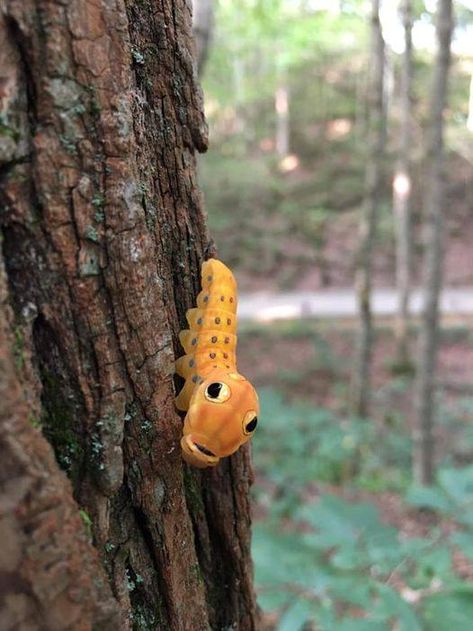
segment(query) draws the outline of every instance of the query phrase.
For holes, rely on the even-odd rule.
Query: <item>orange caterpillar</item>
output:
[[[259,409],[258,398],[253,386],[237,372],[235,351],[237,339],[236,333],[237,285],[232,273],[221,261],[211,259],[202,264],[202,289],[197,298],[197,308],[189,309],[186,315],[190,330],[182,330],[179,337],[186,354],[176,361],[176,372],[187,381],[176,400],[176,408],[187,412],[184,424],[181,446],[184,460],[190,464],[200,468],[218,465],[220,458],[234,453],[240,446],[248,441],[256,428]]]

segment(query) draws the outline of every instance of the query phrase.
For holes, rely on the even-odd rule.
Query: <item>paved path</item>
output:
[[[239,298],[238,315],[243,320],[270,321],[280,319],[319,318],[327,319],[332,318],[355,318],[358,312],[355,293],[352,288],[346,289],[334,289],[315,292],[293,292],[281,293],[261,292],[241,294]],[[440,311],[443,316],[473,316],[473,287],[448,288],[442,292],[440,302]],[[373,290],[372,298],[372,308],[375,316],[387,317],[395,315],[397,310],[397,295],[395,290],[391,288]],[[423,301],[422,291],[417,289],[412,292],[410,304],[410,313],[417,316],[421,312]]]

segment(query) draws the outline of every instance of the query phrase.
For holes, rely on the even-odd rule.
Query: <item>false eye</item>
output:
[[[229,387],[225,383],[219,382],[214,382],[207,386],[205,393],[205,398],[210,401],[217,403],[222,403],[226,401],[230,398],[231,392]]]
[[[253,412],[248,412],[245,416],[243,426],[243,430],[246,435],[253,433],[257,426],[258,420],[256,414],[252,411]]]

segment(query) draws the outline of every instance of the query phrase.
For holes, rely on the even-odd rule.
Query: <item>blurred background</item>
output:
[[[257,591],[266,630],[465,630],[473,627],[473,231],[473,0],[453,1],[455,28],[451,36],[451,67],[442,64],[435,24],[443,3],[430,0],[370,2],[358,0],[195,0],[195,28],[211,143],[209,152],[200,158],[199,169],[210,229],[221,259],[235,271],[240,289],[239,368],[261,392],[261,422],[252,445],[255,471],[253,548]],[[420,312],[420,293],[436,292],[428,271],[428,251],[439,261],[434,235],[424,228],[435,213],[443,215],[443,269],[439,324],[432,329]],[[424,333],[438,347],[436,368],[430,390],[430,430],[416,400],[426,367],[418,346]],[[362,404],[353,395],[365,321],[358,316],[362,295],[371,296],[371,337]],[[443,109],[443,151],[435,144],[436,107]],[[449,74],[442,107],[435,87],[443,69]],[[412,309],[403,315],[398,306],[407,294]],[[443,161],[444,179],[431,168]],[[379,10],[382,38],[375,22]]]

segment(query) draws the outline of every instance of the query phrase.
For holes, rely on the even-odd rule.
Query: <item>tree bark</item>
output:
[[[377,218],[382,186],[385,136],[384,111],[384,44],[379,15],[379,0],[373,0],[371,18],[371,43],[368,88],[368,112],[367,159],[365,177],[365,195],[360,223],[359,246],[355,281],[360,317],[359,329],[351,389],[351,406],[354,413],[362,417],[367,414],[370,397],[370,373],[373,333],[372,316],[371,312],[372,256],[376,233]]]
[[[201,94],[195,78],[189,5],[183,0],[152,2],[148,0],[2,0],[0,30],[0,209],[1,248],[0,269],[5,270],[7,290],[0,284],[1,310],[0,369],[1,439],[7,447],[0,474],[4,483],[2,509],[4,544],[11,552],[1,561],[3,603],[0,615],[1,629],[157,629],[182,631],[235,628],[248,631],[256,628],[256,607],[252,584],[248,490],[253,478],[248,449],[244,449],[212,471],[198,472],[182,464],[179,447],[183,424],[175,409],[174,359],[183,353],[176,338],[199,288],[200,263],[213,252],[207,233],[195,173],[195,151],[205,151],[207,141]],[[3,506],[16,510],[4,516]]]
[[[201,77],[208,57],[209,49],[211,45],[214,25],[214,4],[213,0],[192,0],[193,8],[193,30],[196,47],[196,54],[198,73]]]
[[[416,408],[416,424],[414,434],[413,470],[415,479],[419,484],[428,485],[433,482],[434,472],[433,404],[438,336],[438,299],[442,282],[443,240],[443,218],[445,202],[444,167],[444,127],[443,118],[446,105],[448,76],[450,61],[450,49],[453,26],[452,0],[439,0],[437,14],[437,29],[438,49],[434,72],[430,108],[430,120],[428,132],[426,156],[427,171],[424,202],[425,220],[425,240],[424,283],[425,301],[421,324],[418,355],[419,359]]]
[[[413,24],[411,0],[403,0],[400,10],[404,31],[405,48],[402,61],[400,93],[400,129],[399,152],[393,183],[393,211],[397,235],[396,254],[396,276],[399,306],[398,310],[396,328],[397,346],[397,365],[406,367],[409,363],[408,341],[409,325],[409,307],[411,259],[411,166],[412,116],[412,99],[411,95],[412,75],[412,28]]]

